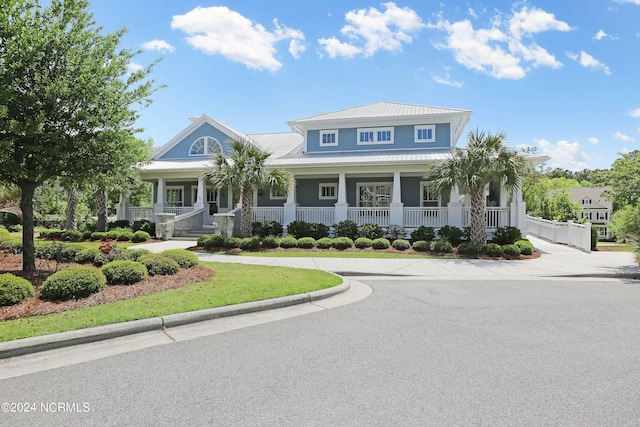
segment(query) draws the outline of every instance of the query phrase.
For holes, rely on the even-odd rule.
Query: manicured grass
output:
[[[0,322],[0,342],[73,330],[96,326],[167,315],[297,294],[328,288],[339,285],[343,279],[329,273],[317,270],[245,265],[226,263],[205,263],[203,265],[216,271],[215,275],[207,281],[122,301],[58,313]]]
[[[232,253],[232,255],[244,256],[267,257],[280,257],[325,258],[389,258],[396,259],[419,258],[442,258],[444,257],[433,254],[421,254],[397,252],[398,253],[386,252],[364,251],[349,252],[351,251],[276,251],[256,252],[244,251],[237,253]],[[221,254],[225,254],[223,251]]]
[[[637,246],[627,244],[607,243],[603,243],[599,242],[596,247],[597,251],[603,251],[626,252],[634,252],[637,250]]]

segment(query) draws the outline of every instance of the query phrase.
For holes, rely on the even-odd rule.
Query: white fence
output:
[[[390,212],[389,208],[381,207],[378,208],[374,207],[356,207],[354,208],[348,208],[348,220],[354,221],[357,225],[370,224],[376,224],[382,227],[386,227],[390,225]]]
[[[253,222],[274,221],[283,224],[284,220],[284,207],[253,207],[252,210]]]
[[[528,233],[552,242],[552,243],[563,244],[580,249],[586,252],[591,252],[591,223],[582,224],[574,223],[573,221],[563,222],[554,221],[533,217],[527,215],[526,220]]]
[[[485,224],[488,229],[495,229],[499,227],[510,226],[510,208],[496,207],[485,207]],[[471,207],[464,207],[462,210],[462,216],[463,220],[462,223],[463,227],[470,226],[471,224]]]
[[[403,219],[404,227],[409,228],[416,228],[422,225],[430,227],[439,228],[448,224],[448,208],[433,208],[411,207],[406,207],[403,211]]]
[[[335,224],[335,209],[327,207],[298,207],[296,210],[296,221],[303,221],[309,223],[319,223],[327,225]]]

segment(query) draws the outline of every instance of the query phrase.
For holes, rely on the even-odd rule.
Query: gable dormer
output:
[[[293,131],[304,136],[304,149],[306,153],[352,152],[379,150],[412,150],[449,149],[455,146],[471,117],[471,111],[446,108],[384,102],[371,104],[305,118],[288,122]]]

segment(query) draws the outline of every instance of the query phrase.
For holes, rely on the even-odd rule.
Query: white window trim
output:
[[[335,183],[320,183],[319,186],[319,197],[318,195],[319,200],[337,200],[338,196],[338,185]],[[333,194],[334,192],[334,196],[324,196],[322,195],[322,191],[323,187],[328,188],[328,187],[332,187],[334,189]]]
[[[420,195],[419,193],[420,203],[421,207],[425,207],[424,204],[425,201],[423,197],[425,187],[430,184],[426,182],[422,182],[420,188]],[[437,198],[437,207],[442,207],[441,204],[441,198],[439,195]],[[432,208],[434,207],[427,206],[427,208]],[[434,201],[436,200],[431,200]]]
[[[361,203],[360,197],[361,187],[364,186],[390,186],[390,195],[389,193],[390,200],[390,204],[393,199],[393,182],[389,181],[384,182],[356,182],[356,191],[357,189],[356,197],[357,207],[362,207],[360,203]]]
[[[178,206],[172,206],[175,207],[184,207],[184,188],[181,186],[169,186],[165,187],[165,202],[168,206],[170,202],[168,195],[169,191],[172,190],[180,190],[181,192],[181,196],[180,205]]]
[[[339,141],[338,140],[339,134],[338,130],[323,130],[319,132],[319,145],[323,147],[330,146],[338,146]],[[331,143],[323,143],[323,136],[326,135],[333,135],[331,134],[335,135],[335,142]]]
[[[287,198],[287,194],[281,195],[276,195],[273,193],[273,189],[270,189],[270,200],[286,200]]]
[[[357,128],[357,145],[389,145],[394,144],[394,127],[383,127],[379,128]],[[360,136],[361,132],[373,132],[373,140],[364,142],[360,141]],[[390,141],[378,141],[378,132],[385,132],[390,130]]]
[[[418,126],[414,126],[414,142],[417,143],[431,143],[436,141],[435,137],[436,127],[435,125],[422,125]],[[418,131],[420,130],[431,130],[432,132],[432,138],[430,139],[419,139],[418,136]]]
[[[191,145],[189,149],[189,157],[197,157],[208,156],[217,151],[222,151],[222,145],[214,138],[210,136],[204,136],[196,139]],[[202,139],[204,146],[204,154],[192,154],[191,152],[195,144],[200,141]],[[210,150],[211,145],[217,145],[218,150]]]

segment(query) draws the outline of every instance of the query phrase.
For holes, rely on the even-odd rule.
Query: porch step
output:
[[[173,237],[169,240],[184,240],[182,241],[191,240],[196,240],[200,237],[204,235],[214,234],[214,228],[203,228],[201,229],[194,229],[187,231],[178,233]]]

